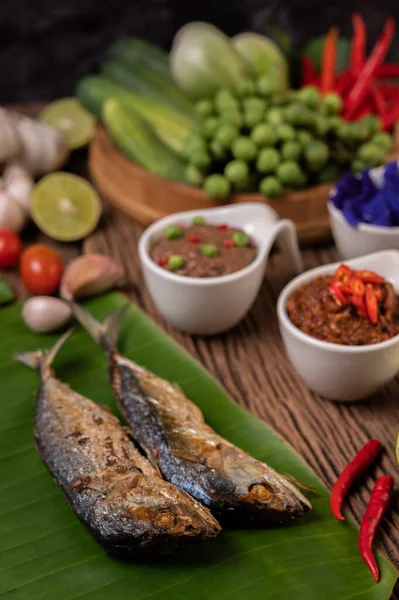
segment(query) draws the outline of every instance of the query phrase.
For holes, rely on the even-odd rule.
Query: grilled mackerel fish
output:
[[[157,467],[165,478],[210,508],[218,518],[228,518],[236,523],[263,525],[280,524],[301,516],[312,508],[310,503],[288,478],[280,474],[224,439],[205,423],[202,413],[183,393],[178,387],[148,371],[119,353],[116,348],[116,338],[123,309],[107,319],[102,325],[76,303],[73,307],[76,317],[97,342],[104,348],[108,356],[110,378],[113,391],[120,409],[136,440],[152,463]]]
[[[142,551],[165,553],[214,537],[220,532],[220,526],[208,510],[183,491],[163,480],[155,468],[138,451],[129,438],[125,429],[107,407],[103,407],[75,392],[66,384],[56,378],[51,368],[53,358],[64,340],[63,339],[48,353],[37,352],[17,355],[16,359],[40,372],[41,384],[36,399],[34,432],[37,448],[44,463],[53,476],[76,515],[90,531],[98,543],[111,554],[128,555]]]

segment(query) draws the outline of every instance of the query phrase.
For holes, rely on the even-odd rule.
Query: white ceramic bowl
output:
[[[399,369],[399,335],[385,342],[372,345],[358,346],[345,346],[322,341],[305,334],[292,323],[286,311],[286,303],[294,290],[319,275],[332,274],[340,263],[335,263],[312,269],[295,278],[284,288],[279,298],[277,307],[280,329],[287,353],[293,365],[308,387],[328,399],[345,402],[361,400],[375,393],[392,379]],[[399,289],[399,252],[394,250],[379,252],[348,261],[348,265],[356,269],[365,269],[375,271],[391,282],[398,293]]]
[[[281,250],[285,254],[287,266],[290,274],[296,274],[302,271],[302,264],[294,224],[288,220],[280,220],[274,210],[262,203],[244,203],[203,210],[182,212],[161,219],[149,227],[143,234],[139,242],[139,253],[145,280],[153,300],[160,313],[176,327],[188,333],[206,335],[222,332],[234,326],[245,316],[253,303],[261,285],[269,253],[274,241],[277,240]],[[233,274],[210,278],[195,278],[183,276],[167,271],[156,264],[150,257],[151,246],[161,238],[166,227],[172,224],[190,225],[194,216],[202,216],[211,224],[220,224],[225,223],[244,230],[257,246],[257,255],[255,260],[245,268]]]
[[[371,225],[364,223],[360,223],[355,227],[351,226],[346,220],[341,211],[334,207],[331,201],[327,201],[330,220],[330,224],[335,243],[340,253],[345,260],[384,250],[399,250],[399,227],[387,227]],[[369,170],[370,176],[378,188],[382,186],[384,173],[384,166]]]
[[[330,224],[335,243],[340,253],[345,260],[365,255],[371,253],[383,250],[399,250],[399,227],[385,227],[372,225],[361,223],[356,227],[352,227],[346,220],[342,213],[328,200],[328,208],[330,220]]]

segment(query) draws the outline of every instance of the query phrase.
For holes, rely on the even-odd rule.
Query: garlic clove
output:
[[[88,254],[79,257],[70,263],[64,272],[61,282],[60,293],[63,298],[67,300],[95,295],[106,291],[114,287],[117,282],[123,278],[124,274],[123,267],[118,263],[112,259],[106,256],[98,254]]]
[[[71,309],[67,303],[60,299],[48,296],[35,296],[28,299],[24,304],[22,312],[22,317],[26,325],[33,331],[39,333],[46,333],[54,331],[61,328],[71,319],[72,313]]]
[[[18,202],[25,212],[28,216],[30,212],[31,193],[34,185],[34,181],[29,172],[20,165],[15,163],[6,166],[3,174],[5,191],[10,197]]]
[[[0,229],[10,230],[19,233],[25,225],[26,219],[26,215],[19,203],[14,200],[4,191],[0,190]]]

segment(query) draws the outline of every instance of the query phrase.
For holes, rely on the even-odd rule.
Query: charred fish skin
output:
[[[178,387],[146,370],[117,352],[115,340],[123,310],[111,316],[102,325],[78,305],[73,305],[75,316],[92,336],[107,352],[111,385],[120,410],[132,431],[133,436],[142,448],[151,462],[158,467],[163,476],[207,506],[220,519],[230,519],[243,524],[269,525],[284,523],[301,516],[311,509],[311,505],[302,493],[285,477],[230,443],[220,436],[206,424],[199,408],[188,399]]]
[[[40,370],[41,384],[36,398],[34,431],[37,448],[44,463],[63,492],[74,513],[89,530],[100,545],[109,553],[128,556],[144,552],[168,553],[214,537],[219,533],[220,527],[209,511],[183,491],[163,480],[151,464],[137,450],[117,418],[107,409],[73,391],[69,386],[56,378],[50,367],[48,360],[30,355],[20,355],[20,360],[33,366],[33,359]]]

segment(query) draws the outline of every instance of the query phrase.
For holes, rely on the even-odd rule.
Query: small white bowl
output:
[[[149,227],[142,235],[139,242],[139,253],[145,280],[153,300],[160,313],[177,328],[192,334],[209,335],[219,333],[236,325],[246,314],[254,302],[260,287],[271,247],[276,239],[285,257],[290,274],[298,274],[303,270],[294,223],[288,220],[280,220],[276,212],[267,205],[260,203],[243,203],[204,210],[182,212],[161,219]],[[150,249],[161,238],[166,227],[172,224],[190,225],[194,216],[203,216],[209,224],[226,224],[244,230],[257,246],[257,256],[251,264],[236,273],[219,277],[205,278],[196,278],[179,275],[168,271],[157,265],[150,257]]]
[[[340,263],[334,263],[309,270],[291,281],[283,290],[278,300],[277,310],[281,333],[287,353],[295,369],[310,389],[331,400],[346,402],[361,400],[374,394],[391,380],[399,370],[399,335],[387,341],[371,345],[357,346],[346,346],[322,341],[305,334],[291,322],[286,310],[286,303],[294,290],[320,275],[332,274]],[[397,293],[399,289],[399,251],[392,250],[375,253],[348,261],[348,265],[356,269],[374,270],[391,282]]]
[[[330,224],[335,243],[340,253],[345,260],[384,250],[399,250],[399,227],[388,227],[378,226],[361,223],[354,227],[347,222],[341,211],[334,206],[331,201],[328,201],[328,208],[330,220]]]

